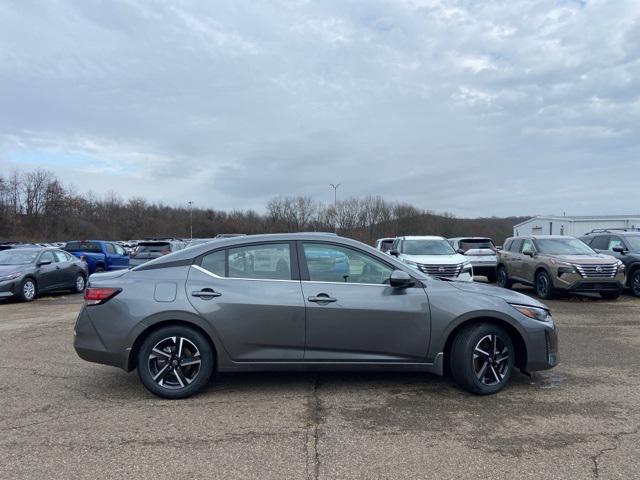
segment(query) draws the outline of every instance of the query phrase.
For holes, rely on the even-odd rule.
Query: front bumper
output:
[[[550,324],[542,324],[533,331],[529,331],[529,342],[527,346],[527,354],[526,371],[530,372],[550,369],[556,366],[559,362],[557,327],[552,323]]]
[[[20,290],[20,284],[23,279],[19,278],[11,280],[8,281],[0,282],[0,298],[10,298],[15,296]]]
[[[623,272],[618,272],[615,277],[583,277],[578,273],[566,273],[558,274],[558,272],[553,272],[553,277],[554,288],[572,292],[605,292],[622,291],[624,287],[625,276]]]

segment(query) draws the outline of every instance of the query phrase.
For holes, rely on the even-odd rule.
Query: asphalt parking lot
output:
[[[0,432],[0,478],[136,478],[342,478],[510,478],[640,478],[640,300],[625,295],[613,303],[584,297],[548,302],[559,325],[561,364],[555,369],[528,377],[518,373],[510,386],[498,395],[480,398],[461,392],[446,380],[423,374],[378,373],[240,374],[219,376],[202,395],[182,401],[159,400],[146,392],[134,374],[80,360],[72,349],[73,324],[81,303],[80,295],[60,295],[36,300],[33,304],[0,303],[1,391]]]

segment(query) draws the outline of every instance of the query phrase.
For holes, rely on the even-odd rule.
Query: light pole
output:
[[[337,204],[337,190],[341,183],[336,183],[338,184],[330,184],[330,188],[331,186],[334,190],[334,208],[336,208]]]
[[[190,236],[191,242],[193,239],[193,201],[188,201],[188,202],[190,209]]]

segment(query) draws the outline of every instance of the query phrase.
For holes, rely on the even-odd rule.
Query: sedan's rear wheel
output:
[[[26,302],[30,302],[34,300],[37,294],[37,287],[35,281],[31,278],[26,278],[22,283],[20,287],[20,291],[18,292],[18,296],[20,300]]]
[[[515,364],[515,353],[512,340],[505,330],[496,325],[489,323],[479,323],[466,328],[459,332],[455,338],[450,351],[450,370],[453,378],[460,387],[472,393],[482,395],[492,394],[498,392],[508,383]]]
[[[81,293],[85,290],[86,284],[86,279],[83,273],[78,273],[76,277],[75,282],[73,288],[73,292],[76,293]]]
[[[137,365],[139,376],[142,382],[149,391],[161,397],[174,399],[187,397],[196,393],[204,387],[210,379],[214,368],[214,357],[212,347],[206,338],[199,332],[189,327],[177,326],[168,326],[154,332],[145,339],[138,352]]]

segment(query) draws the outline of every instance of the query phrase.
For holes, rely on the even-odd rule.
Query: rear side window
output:
[[[93,253],[101,253],[101,249],[99,243],[95,242],[68,242],[65,247],[65,250],[70,251],[79,251]]]
[[[220,250],[206,255],[202,258],[201,267],[214,274],[220,277],[225,277],[225,250]]]
[[[236,278],[259,279],[291,280],[291,262],[290,247],[288,243],[280,244],[264,244],[228,249],[228,265],[229,277]]]
[[[523,240],[521,239],[514,239],[510,245],[509,251],[514,252],[518,252],[520,251],[520,247],[522,244]]]

